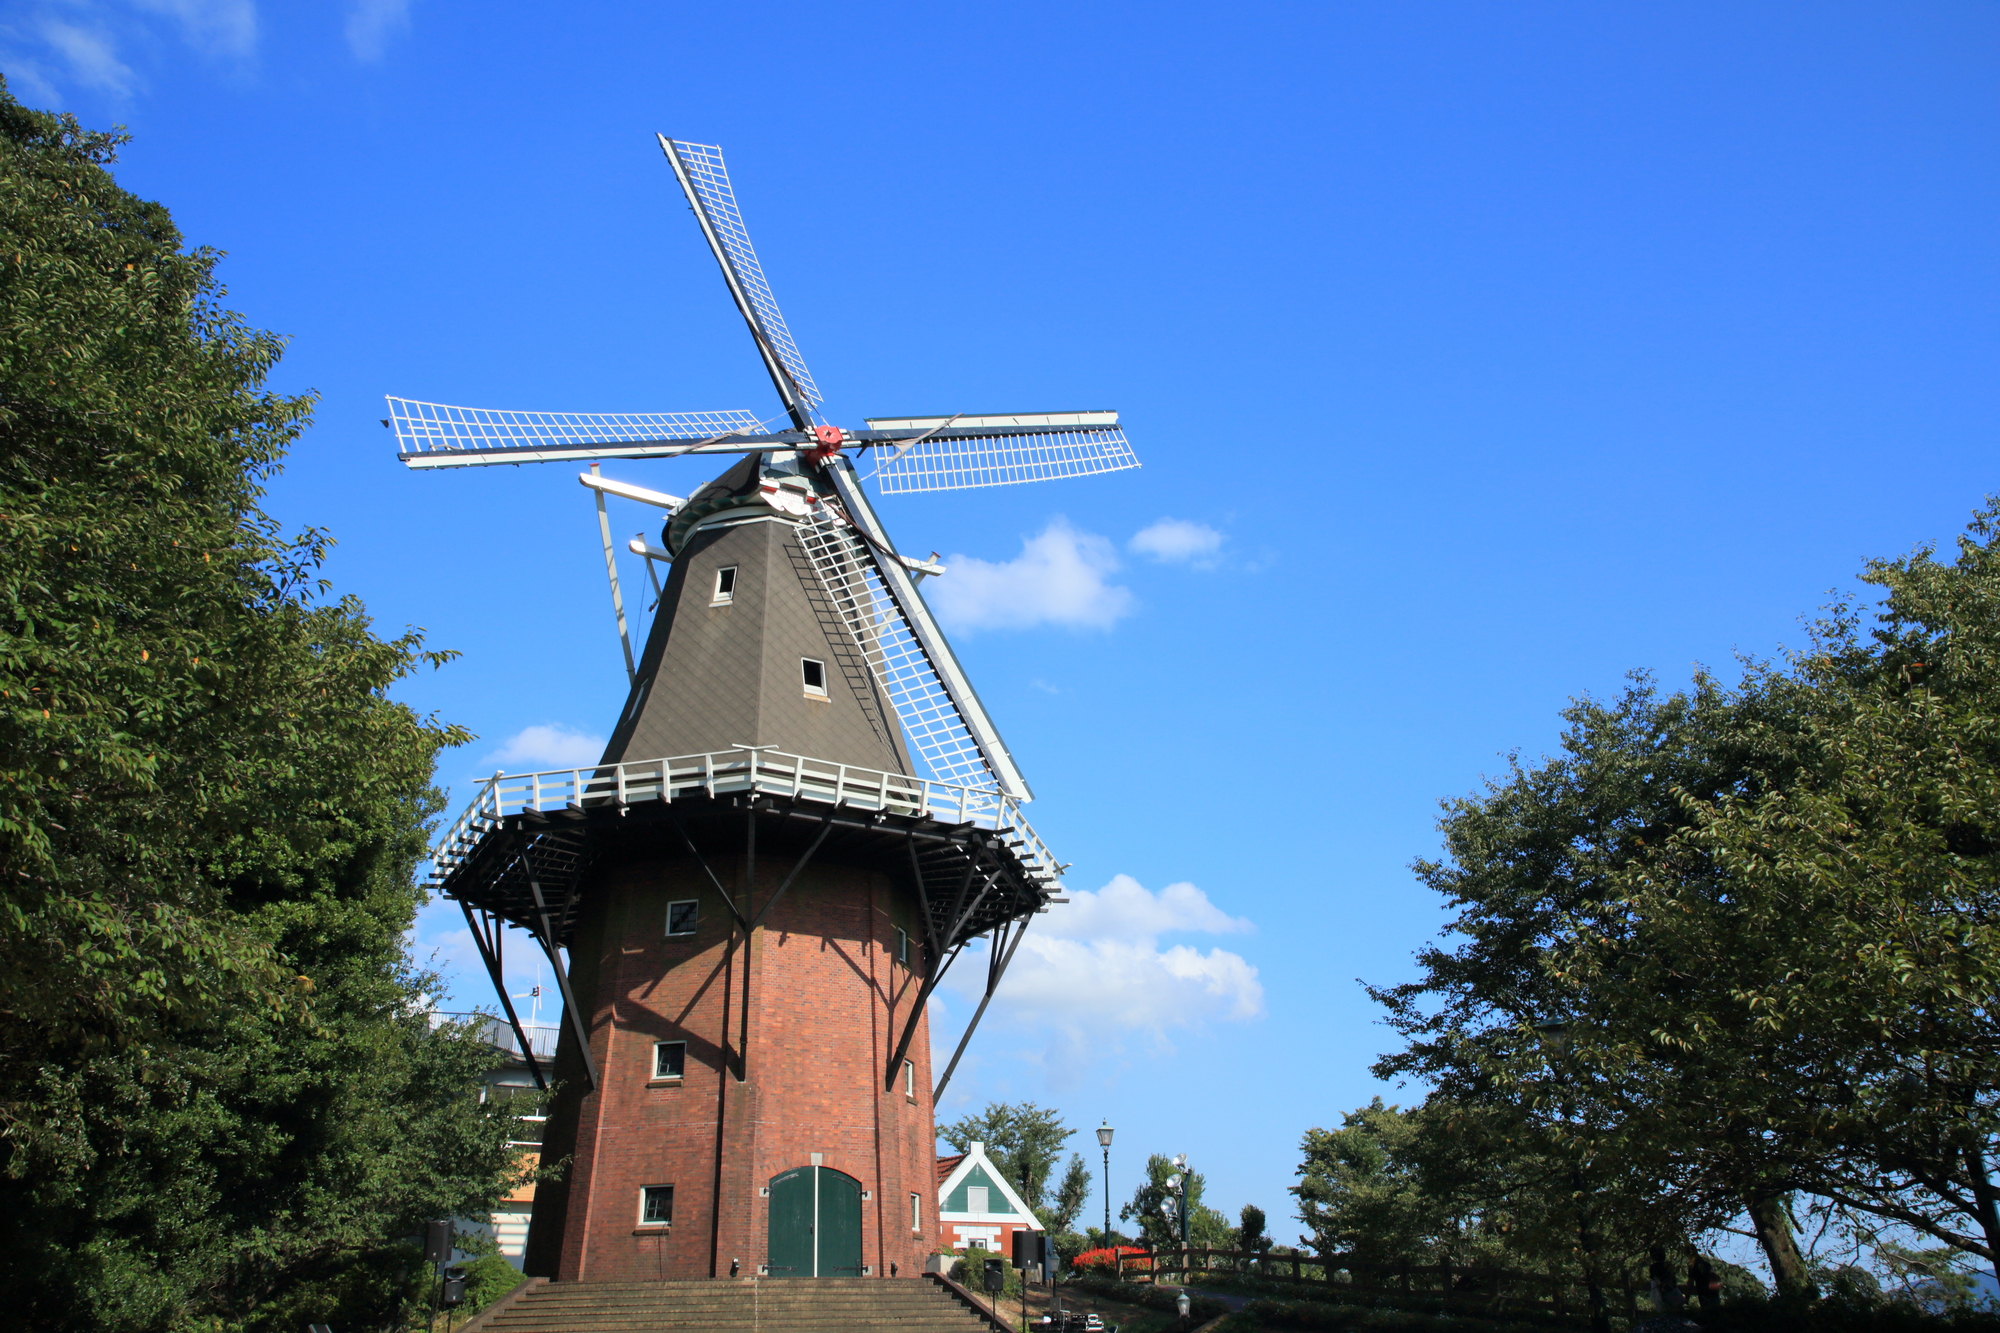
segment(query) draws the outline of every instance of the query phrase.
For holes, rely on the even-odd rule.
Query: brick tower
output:
[[[526,1056],[536,1081],[553,1089],[541,1159],[564,1170],[537,1188],[525,1259],[527,1272],[561,1281],[914,1275],[941,1239],[936,1212],[933,1107],[987,1006],[982,1001],[941,1074],[932,1075],[926,1003],[955,959],[972,948],[990,998],[1031,918],[1055,899],[1060,868],[1021,815],[1028,788],[916,588],[941,567],[898,554],[862,489],[852,456],[874,449],[874,480],[885,493],[1056,479],[1137,466],[1114,412],[871,419],[864,431],[830,426],[744,233],[718,149],[661,140],[791,421],[773,433],[750,412],[626,415],[487,411],[389,399],[403,462],[415,469],[586,459],[631,685],[603,757],[591,768],[490,778],[434,850],[433,885],[461,905],[517,1036],[521,1026],[503,985],[505,926],[527,931],[555,971],[565,1016],[552,1071]],[[630,551],[668,573],[640,653],[633,657],[605,504],[606,494],[667,510],[659,546],[635,539]],[[687,500],[599,476],[596,459],[744,455]]]

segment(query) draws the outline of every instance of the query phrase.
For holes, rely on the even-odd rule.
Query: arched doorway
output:
[[[863,1274],[860,1181],[830,1168],[809,1165],[784,1172],[770,1179],[766,1272],[773,1277],[859,1276]]]

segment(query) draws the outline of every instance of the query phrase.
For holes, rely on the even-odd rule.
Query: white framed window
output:
[[[717,569],[711,605],[727,604],[733,600],[738,567],[730,566]]]
[[[914,1080],[915,1068],[913,1061],[906,1060],[903,1065],[903,1078],[906,1095],[914,1100],[915,1092],[915,1084]]]
[[[824,698],[827,694],[825,666],[823,662],[815,659],[802,658],[802,682],[805,694]]]
[[[642,1187],[640,1193],[640,1224],[644,1226],[669,1226],[672,1220],[674,1187],[670,1185],[652,1185]]]
[[[921,1197],[919,1193],[913,1192],[909,1194],[910,1208],[910,1227],[913,1232],[920,1232],[922,1228],[922,1220]]]
[[[670,902],[667,909],[666,936],[689,936],[696,933],[698,922],[698,900],[685,900]]]
[[[986,1215],[989,1211],[989,1188],[985,1186],[967,1186],[967,1211],[976,1215]]]
[[[908,932],[900,927],[896,927],[896,961],[905,966],[909,965],[910,951],[910,942]]]
[[[684,1074],[686,1043],[681,1041],[656,1042],[652,1077],[654,1080],[681,1079]]]

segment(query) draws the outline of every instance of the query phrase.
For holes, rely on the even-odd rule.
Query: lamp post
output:
[[[1181,1270],[1183,1283],[1188,1279],[1189,1217],[1187,1154],[1183,1153],[1172,1158],[1174,1173],[1169,1175],[1165,1183],[1172,1196],[1163,1203],[1163,1210],[1171,1221],[1177,1219],[1181,1254]]]
[[[1103,1151],[1104,1209],[1104,1241],[1107,1246],[1111,1244],[1110,1209],[1111,1198],[1109,1193],[1108,1176],[1108,1153],[1113,1139],[1114,1129],[1108,1125],[1107,1119],[1095,1133]]]
[[[1177,1173],[1172,1179],[1179,1199],[1180,1225],[1180,1237],[1183,1250],[1189,1245],[1189,1211],[1187,1203],[1187,1190],[1188,1176],[1187,1155],[1183,1153],[1176,1156],[1173,1160]]]

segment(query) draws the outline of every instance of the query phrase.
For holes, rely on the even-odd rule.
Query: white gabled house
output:
[[[983,1143],[973,1142],[962,1156],[938,1158],[938,1214],[943,1241],[952,1248],[984,1248],[1002,1254],[1011,1253],[1012,1233],[1023,1230],[1043,1231],[1030,1209],[985,1155]]]

